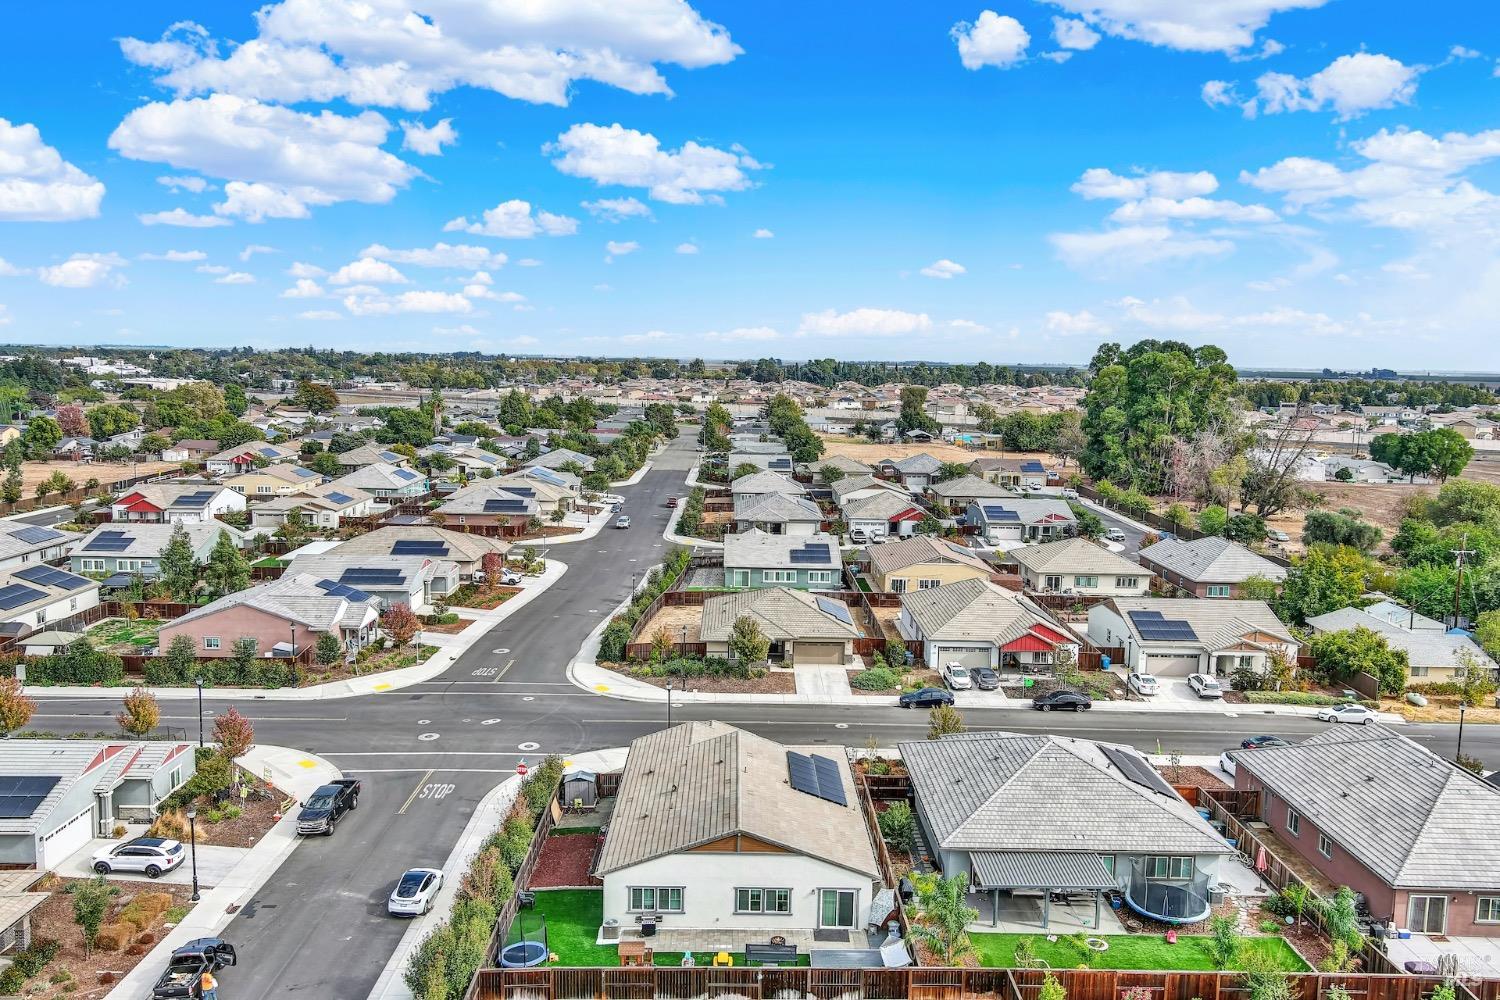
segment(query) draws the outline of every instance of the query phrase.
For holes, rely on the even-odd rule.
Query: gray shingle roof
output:
[[[869,475],[851,475],[829,486],[836,502],[842,503],[845,497],[852,493],[870,489],[881,490],[909,498],[911,493],[899,484],[877,479]]]
[[[823,609],[822,601],[843,607],[845,614],[849,614],[848,607],[840,601],[786,588],[769,588],[710,597],[703,606],[700,634],[705,642],[726,642],[732,633],[734,621],[745,615],[756,621],[765,635],[772,640],[832,640],[857,638],[863,635],[860,629]]]
[[[1202,583],[1240,583],[1253,576],[1261,576],[1274,581],[1282,581],[1286,575],[1285,568],[1262,557],[1239,544],[1219,536],[1209,536],[1195,540],[1165,539],[1140,550],[1141,556],[1189,580]]]
[[[1233,754],[1237,767],[1246,769],[1389,885],[1397,888],[1486,889],[1500,888],[1500,842],[1493,834],[1500,825],[1500,790],[1382,725],[1331,727],[1290,747],[1267,747]]]
[[[1009,550],[1007,556],[1025,568],[1038,572],[1080,573],[1106,575],[1132,575],[1148,579],[1150,573],[1138,564],[1085,539],[1070,538],[1061,540],[1026,546]]]
[[[172,622],[173,627],[235,608],[247,606],[301,624],[318,631],[327,631],[346,619],[351,607],[368,608],[370,615],[358,614],[357,619],[372,618],[378,615],[379,601],[373,597],[363,601],[332,595],[316,584],[326,578],[314,571],[290,573],[276,580],[230,594],[181,616]],[[275,642],[285,637],[272,637]],[[298,562],[299,570],[306,564]]]
[[[837,539],[830,535],[821,533],[805,535],[771,534],[758,529],[745,532],[738,532],[724,536],[724,566],[736,568],[798,568],[814,570],[841,570],[841,556]],[[823,546],[827,552],[827,557],[817,561],[793,562],[790,554],[795,550],[803,549],[806,545]]]
[[[792,522],[822,523],[822,513],[817,504],[806,498],[777,493],[764,494],[742,494],[734,497],[734,515],[736,520],[785,523]]]
[[[1076,519],[1068,503],[1059,499],[1045,499],[1030,497],[1021,497],[1013,499],[1003,499],[991,501],[981,501],[970,505],[970,510],[977,512],[979,517],[984,518],[984,508],[988,506],[999,506],[1016,513],[1021,523],[1028,525],[1037,523],[1050,517],[1058,522],[1075,523]]]
[[[1410,630],[1356,608],[1345,608],[1307,619],[1307,624],[1321,632],[1331,632],[1363,627],[1384,637],[1391,648],[1405,650],[1413,667],[1428,667],[1451,668],[1460,666],[1462,653],[1467,653],[1480,665],[1493,669],[1494,662],[1473,639],[1461,632],[1453,633],[1426,629]]]
[[[719,722],[692,722],[638,738],[632,742],[608,834],[596,867],[601,875],[740,833],[877,879],[880,875],[842,748],[823,747],[813,749],[836,763],[848,805],[843,806],[789,787],[785,746]]]
[[[841,507],[846,519],[872,520],[877,519],[887,520],[919,505],[906,492],[882,491],[881,492],[846,502]]]
[[[335,479],[333,483],[340,486],[350,486],[370,491],[382,489],[387,490],[396,490],[408,488],[425,482],[425,476],[418,472],[413,479],[412,471],[383,462],[377,462],[355,470],[342,477]]]
[[[494,551],[503,554],[511,548],[511,544],[501,539],[426,525],[390,525],[354,537],[337,545],[331,552],[340,555],[392,555],[396,542],[439,542],[449,550],[449,558],[456,562],[465,563],[479,561],[486,552]]]
[[[1109,601],[1117,610],[1137,643],[1148,648],[1158,648],[1162,645],[1191,648],[1200,646],[1209,651],[1225,647],[1250,631],[1260,631],[1277,637],[1286,643],[1295,644],[1297,640],[1264,602],[1256,600],[1145,598],[1116,597]],[[1174,640],[1143,640],[1129,616],[1129,611],[1158,611],[1166,618],[1187,621],[1199,638],[1197,643]]]
[[[945,849],[979,851],[1088,851],[1102,853],[1231,853],[1231,849],[1193,809],[1179,797],[1141,786],[1123,774],[1093,741],[1052,736],[993,732],[961,734],[937,740],[899,744],[900,754],[911,775],[917,801],[939,846]],[[1138,757],[1134,749],[1111,747]]]
[[[1016,492],[971,474],[958,477],[931,485],[928,490],[936,496],[946,498],[1012,498],[1020,496]]]
[[[585,472],[593,470],[595,460],[591,457],[567,448],[560,448],[540,455],[523,463],[526,466],[559,469],[564,465],[571,463],[577,463]]]
[[[1036,626],[1040,625],[1066,636],[1066,631],[1035,611],[1018,596],[985,580],[971,579],[931,589],[909,591],[902,595],[902,608],[919,627],[921,640],[976,641],[993,641],[998,645],[1003,645],[1031,631]]]
[[[482,482],[462,489],[452,495],[436,512],[445,516],[464,514],[506,516],[536,516],[541,509],[534,499],[513,493],[502,487]],[[492,501],[513,504],[517,508],[503,511],[486,510],[486,504]]]
[[[993,568],[974,551],[943,539],[920,535],[898,541],[872,546],[867,550],[867,556],[873,569],[880,574],[888,574],[915,565],[934,563],[941,564],[961,564],[990,572]]]
[[[763,471],[741,477],[731,483],[731,492],[736,496],[752,494],[781,493],[795,495],[804,495],[808,492],[803,485],[781,474],[770,471]]]
[[[928,454],[923,452],[898,460],[886,459],[880,464],[892,466],[904,475],[910,474],[929,475],[936,473],[942,466],[942,461]]]

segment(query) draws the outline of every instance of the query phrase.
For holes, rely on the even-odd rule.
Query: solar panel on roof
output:
[[[326,499],[332,500],[337,503],[348,503],[353,501],[353,498],[341,492],[334,491],[325,494]]]
[[[258,448],[257,450],[260,455],[267,458],[276,457],[278,453],[275,448],[268,447]]]
[[[34,566],[16,571],[14,575],[29,582],[44,586],[73,590],[91,583],[89,579],[49,566]]]
[[[530,487],[508,485],[504,488],[509,492],[528,499],[534,498],[536,494],[534,489]]]
[[[796,790],[818,796],[818,784],[816,771],[810,756],[788,750],[786,754],[790,785]]]
[[[1129,615],[1137,630],[1143,639],[1150,641],[1196,641],[1198,637],[1188,621],[1176,619],[1165,619],[1159,611],[1130,611]]]
[[[25,819],[30,817],[60,781],[60,776],[0,776],[0,819]]]
[[[383,451],[378,454],[385,460],[392,463],[399,462],[404,460],[404,456],[399,454],[387,451]]]
[[[416,473],[403,469],[394,469],[393,474],[398,478],[407,481],[417,478]]]
[[[526,502],[522,499],[492,499],[484,501],[483,510],[487,513],[520,513],[525,511]]]
[[[790,786],[794,789],[843,806],[848,805],[837,765],[832,759],[816,755],[805,755],[788,749],[786,753]]]
[[[293,473],[298,476],[304,478],[318,475],[318,473],[302,467],[293,466],[292,469]]]
[[[206,506],[214,496],[215,490],[204,490],[181,496],[174,502],[173,506],[196,508]]]
[[[790,560],[793,564],[820,564],[829,562],[831,558],[831,548],[826,544],[806,544],[800,548],[792,550],[789,554]]]
[[[392,555],[446,556],[450,553],[447,545],[441,541],[411,540],[398,540],[393,543],[391,550]]]
[[[1023,462],[1020,467],[1021,471],[1035,473],[1045,472],[1043,465],[1038,461],[1033,460]]]
[[[372,599],[370,595],[359,589],[325,579],[318,581],[315,585],[326,592],[331,596],[338,596],[347,598],[353,601],[366,601]]]
[[[819,795],[826,800],[842,805],[848,805],[840,775],[839,766],[834,760],[820,755],[812,755],[811,759],[818,777]]]
[[[816,601],[819,608],[825,613],[852,627],[853,623],[847,607],[842,603],[828,598],[818,597]]]
[[[45,592],[20,584],[11,584],[0,589],[0,610],[8,611],[31,603],[47,596]]]
[[[375,586],[391,586],[400,585],[404,580],[404,573],[398,569],[387,569],[359,568],[347,570],[340,576],[340,582],[352,584],[367,584]]]
[[[25,526],[9,533],[12,537],[26,544],[37,544],[66,536],[65,533],[44,527],[36,526]]]
[[[1148,789],[1170,796],[1176,794],[1168,783],[1145,761],[1137,755],[1127,750],[1109,746],[1100,746],[1110,763],[1115,765],[1127,779]]]
[[[992,521],[1019,521],[1019,516],[1017,512],[1008,509],[1002,506],[994,505],[986,505],[983,508],[985,518]]]

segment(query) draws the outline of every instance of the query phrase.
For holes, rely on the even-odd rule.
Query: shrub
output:
[[[94,937],[94,947],[107,952],[118,952],[123,950],[130,941],[135,929],[131,924],[122,922],[101,925]]]
[[[122,660],[117,656],[98,651],[85,639],[79,639],[60,653],[32,661],[27,668],[28,683],[36,684],[113,686],[120,683],[124,674]]]
[[[1206,943],[1210,958],[1215,968],[1221,970],[1228,968],[1235,960],[1240,949],[1241,941],[1235,918],[1223,915],[1216,915],[1210,918],[1209,925],[1210,935]]]
[[[500,852],[506,866],[510,872],[517,873],[524,863],[530,848],[530,837],[520,837],[505,837],[501,842]]]
[[[895,801],[890,804],[886,810],[878,814],[878,825],[883,838],[901,850],[909,852],[915,846],[915,818],[909,805],[902,801]]]
[[[887,668],[877,666],[859,672],[852,677],[849,682],[851,687],[861,690],[876,691],[896,690],[900,687],[900,675]]]

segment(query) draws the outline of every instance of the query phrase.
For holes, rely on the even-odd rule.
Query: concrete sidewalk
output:
[[[272,701],[324,700],[379,694],[420,683],[441,675],[465,652],[495,627],[529,603],[563,576],[568,569],[568,564],[547,558],[545,572],[523,584],[523,591],[497,608],[489,610],[455,607],[451,609],[462,617],[473,619],[474,624],[455,635],[445,636],[437,651],[427,660],[414,666],[301,688],[272,689],[225,687],[205,688],[209,697]],[[124,695],[126,688],[87,686],[28,686],[23,689],[28,696],[47,698],[93,698],[117,700]],[[197,698],[197,690],[192,687],[147,688],[162,701]]]
[[[691,548],[714,549],[723,549],[723,541],[714,541],[681,535],[676,532],[676,527],[685,507],[686,497],[682,497],[673,511],[663,532],[664,539]]]
[[[200,902],[106,996],[106,1000],[135,1000],[148,995],[173,951],[194,938],[219,936],[238,912],[277,870],[299,843],[296,831],[296,811],[287,813],[220,881],[216,887],[203,893]],[[256,774],[271,774],[273,782],[298,800],[320,785],[340,777],[342,772],[324,759],[294,749],[257,745],[236,762]]]

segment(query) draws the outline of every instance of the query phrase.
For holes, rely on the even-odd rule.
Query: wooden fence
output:
[[[42,497],[24,497],[14,502],[0,502],[0,517],[37,510],[80,503],[103,492],[118,493],[134,485],[172,478],[180,473],[174,470],[108,481],[96,476],[91,478],[100,478],[99,484],[90,491],[81,487],[62,493],[52,493]],[[103,471],[105,466],[86,466],[79,469],[88,468]]]

